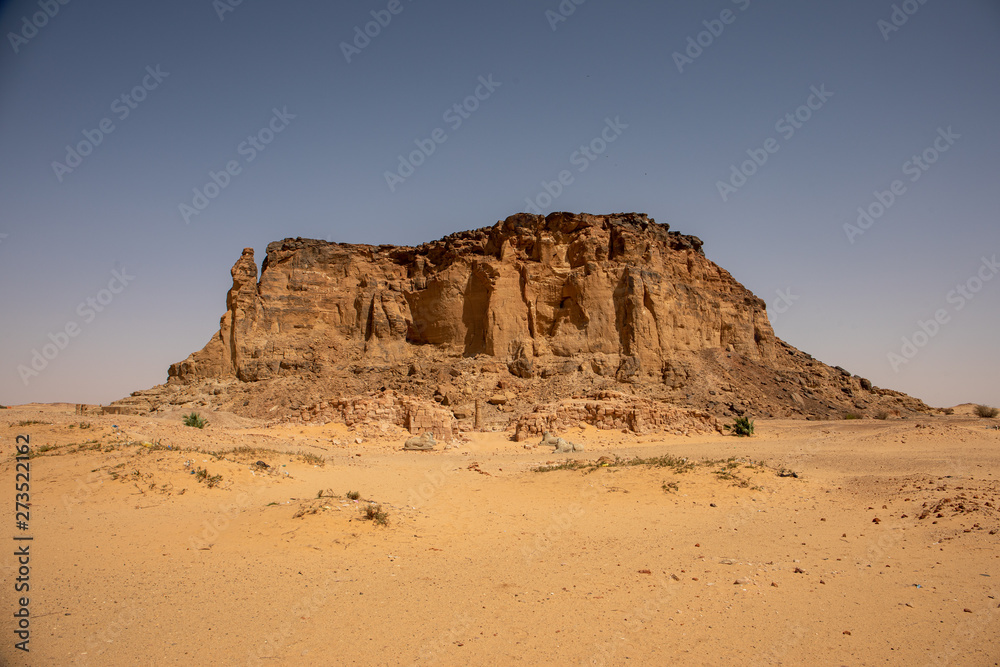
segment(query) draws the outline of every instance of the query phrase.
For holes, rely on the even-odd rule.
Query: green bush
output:
[[[195,427],[201,429],[208,425],[207,421],[195,412],[193,412],[184,416],[184,425],[191,427]]]
[[[742,437],[747,437],[753,435],[754,431],[754,422],[744,415],[735,419],[733,424],[725,425],[724,429],[731,431],[732,435]]]
[[[1000,410],[991,406],[983,405],[976,405],[973,412],[979,417],[984,418],[993,418],[1000,414]]]

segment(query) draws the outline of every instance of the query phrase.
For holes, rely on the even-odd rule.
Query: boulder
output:
[[[405,441],[403,449],[410,451],[428,451],[433,450],[436,444],[433,433],[429,432],[422,435],[411,437]]]

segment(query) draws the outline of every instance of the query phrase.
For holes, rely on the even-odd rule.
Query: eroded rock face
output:
[[[170,368],[170,376],[184,382],[231,376],[248,383],[306,371],[321,374],[359,360],[397,362],[414,357],[414,348],[429,345],[442,354],[469,357],[484,354],[505,362],[518,377],[531,378],[536,362],[593,357],[599,370],[612,371],[620,381],[659,380],[676,352],[728,346],[753,359],[766,360],[774,358],[774,336],[760,301],[702,255],[699,239],[672,233],[643,215],[602,216],[555,214],[544,217],[519,214],[490,228],[457,234],[416,248],[372,247],[292,238],[270,244],[258,284],[252,249],[246,249],[232,271],[234,281],[218,335],[204,349]]]
[[[724,414],[826,415],[878,406],[904,410],[926,409],[919,401],[881,390],[818,362],[775,338],[762,301],[703,255],[699,238],[679,234],[641,214],[596,215],[555,213],[545,217],[518,213],[488,228],[458,233],[414,248],[341,244],[299,238],[270,243],[258,277],[252,249],[246,249],[232,270],[233,282],[218,332],[204,348],[169,368],[168,387],[139,393],[139,402],[177,401],[196,392],[215,394],[214,404],[251,414],[273,411],[278,399],[255,403],[245,394],[282,390],[281,413],[336,395],[359,394],[389,388],[463,410],[481,399],[484,423],[509,423],[512,412],[582,391],[617,389]]]

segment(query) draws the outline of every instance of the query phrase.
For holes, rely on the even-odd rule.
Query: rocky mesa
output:
[[[207,406],[249,416],[310,419],[336,398],[387,393],[431,401],[469,427],[507,429],[540,404],[612,391],[721,416],[842,417],[845,413],[902,415],[930,410],[922,402],[820,362],[776,338],[768,319],[765,303],[704,255],[699,238],[681,234],[641,213],[601,215],[553,213],[545,217],[519,213],[488,227],[458,233],[415,247],[375,246],[296,238],[270,243],[259,274],[252,249],[247,248],[232,269],[233,282],[219,329],[205,347],[170,367],[168,382],[118,402],[138,412]]]

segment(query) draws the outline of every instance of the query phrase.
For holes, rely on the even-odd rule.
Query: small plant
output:
[[[661,487],[664,492],[673,493],[677,492],[679,490],[679,486],[677,482],[664,482]]]
[[[195,412],[189,414],[184,416],[184,425],[201,429],[208,425],[207,421]]]
[[[532,472],[546,472],[560,470],[576,470],[588,467],[588,463],[572,459],[558,464],[545,465],[532,468]]]
[[[985,405],[976,405],[974,408],[974,413],[981,418],[995,418],[1000,412],[997,408]]]
[[[59,446],[47,444],[43,444],[36,448],[29,450],[29,458],[34,458],[42,455],[46,453],[55,450]]]
[[[213,488],[219,484],[222,480],[222,474],[214,475],[210,475],[206,468],[197,468],[195,475],[195,479],[200,482],[202,482],[209,488]]]
[[[873,417],[878,420],[887,420],[889,416],[889,412],[885,410],[881,410],[874,413]]]
[[[658,457],[646,458],[639,457],[628,460],[617,459],[612,465],[647,465],[655,467],[664,467],[671,468],[677,474],[688,472],[694,469],[695,464],[685,457],[679,457],[667,454]]]
[[[360,509],[361,514],[363,519],[367,520],[371,520],[378,525],[386,526],[388,522],[388,513],[382,509],[381,504],[369,503]]]
[[[24,427],[34,425],[45,425],[48,423],[37,420],[23,420],[17,423],[17,427]]]
[[[760,491],[760,487],[755,487],[751,485],[750,481],[738,475],[738,468],[746,463],[744,460],[731,456],[728,460],[706,461],[703,464],[708,466],[721,465],[721,468],[712,472],[719,480],[731,482],[733,486],[741,488],[753,488]]]
[[[322,467],[325,465],[325,458],[310,452],[299,452],[298,456],[300,460],[310,465],[314,465]]]
[[[861,414],[849,412],[844,414],[843,419],[846,420],[855,420],[862,419]]]
[[[730,431],[734,436],[743,437],[748,437],[753,435],[754,431],[754,422],[745,416],[735,418],[734,424],[725,425],[724,428]]]
[[[360,493],[356,491],[351,491],[347,492],[346,497],[350,500],[356,500],[360,499]]]
[[[782,467],[776,474],[780,477],[785,477],[798,478],[799,476],[797,473],[789,469]]]

